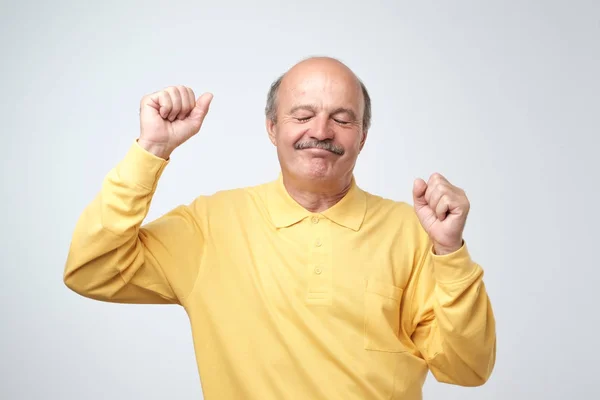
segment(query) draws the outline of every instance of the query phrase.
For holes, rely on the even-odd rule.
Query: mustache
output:
[[[313,148],[323,149],[331,152],[337,155],[342,155],[345,153],[344,149],[334,144],[329,140],[321,140],[323,141],[315,140],[307,141],[296,143],[294,147],[297,151],[298,150]]]

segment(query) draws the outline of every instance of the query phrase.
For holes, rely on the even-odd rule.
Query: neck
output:
[[[296,179],[283,175],[283,183],[288,193],[296,202],[309,211],[314,212],[321,212],[327,210],[337,203],[347,194],[351,187],[352,183],[352,175],[347,176],[342,180],[332,181],[324,181],[312,180],[308,181],[300,179]]]

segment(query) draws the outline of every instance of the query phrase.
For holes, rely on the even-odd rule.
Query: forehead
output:
[[[279,99],[282,106],[292,107],[299,104],[308,103],[325,108],[345,106],[354,108],[358,111],[361,106],[362,100],[362,93],[360,85],[356,77],[345,71],[338,71],[330,69],[318,69],[314,68],[311,70],[294,72],[289,75],[284,77],[280,88]]]

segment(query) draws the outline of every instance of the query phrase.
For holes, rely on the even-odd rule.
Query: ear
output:
[[[365,144],[367,137],[368,131],[363,131],[362,136],[360,143],[359,152],[362,151],[363,148]]]
[[[270,118],[266,118],[266,128],[269,136],[270,142],[271,140],[272,144],[276,146],[276,125]]]

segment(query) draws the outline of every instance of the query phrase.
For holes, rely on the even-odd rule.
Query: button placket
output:
[[[331,251],[329,236],[330,225],[328,220],[317,216],[310,217],[309,238],[309,258],[307,268],[308,279],[307,296],[307,302],[311,304],[327,305],[331,304],[332,288]]]

